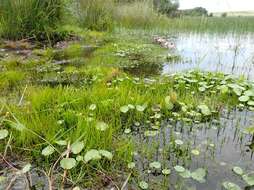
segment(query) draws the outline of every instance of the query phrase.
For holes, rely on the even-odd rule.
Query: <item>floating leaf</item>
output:
[[[106,150],[99,150],[100,155],[107,158],[108,160],[112,160],[113,156],[112,153]]]
[[[136,110],[140,112],[144,112],[147,107],[147,105],[145,104],[143,105],[138,105],[136,106]]]
[[[129,111],[129,107],[127,106],[122,106],[120,109],[121,112],[123,113],[127,113]]]
[[[172,110],[174,108],[174,104],[171,102],[171,98],[172,97],[168,96],[166,97],[165,98],[165,103],[166,107],[168,110]]]
[[[126,166],[130,169],[132,169],[137,165],[133,162],[128,163],[128,166]]]
[[[8,130],[4,129],[2,130],[0,130],[0,140],[5,139],[8,135],[9,134]]]
[[[191,172],[190,171],[185,169],[184,172],[179,172],[179,175],[184,178],[186,179],[191,177]]]
[[[174,167],[175,171],[178,171],[176,172],[181,173],[185,171],[185,168],[181,166],[177,165]]]
[[[96,104],[92,104],[89,106],[89,110],[94,111],[96,108],[97,107]]]
[[[128,128],[124,130],[125,135],[126,134],[130,134],[131,133],[131,129]]]
[[[30,171],[32,166],[30,165],[32,164],[26,164],[22,169],[22,173],[24,174]]]
[[[194,148],[191,152],[193,155],[198,156],[200,154],[199,150],[195,149]]]
[[[50,145],[46,147],[42,150],[42,155],[44,156],[48,156],[54,153],[55,151],[55,149],[51,146]]]
[[[78,154],[82,151],[84,147],[84,143],[80,141],[76,142],[71,145],[71,150],[73,154]]]
[[[147,137],[153,137],[157,135],[158,133],[158,131],[152,131],[148,130],[150,131],[145,131],[144,135]]]
[[[191,177],[195,180],[201,183],[204,183],[205,181],[205,179],[204,179],[206,176],[206,170],[202,168],[198,168],[198,169],[191,173]]]
[[[242,176],[244,172],[243,172],[242,168],[236,166],[236,167],[233,168],[233,172],[236,173],[236,174],[241,176],[241,174]]]
[[[242,177],[245,182],[250,186],[254,186],[254,173],[250,173],[250,174],[243,175]]]
[[[75,167],[76,165],[76,160],[73,158],[63,158],[60,162],[61,167],[64,169],[69,170]]]
[[[55,141],[55,143],[61,146],[66,146],[67,145],[67,141],[63,140],[58,140],[60,141]]]
[[[148,183],[144,182],[146,181],[142,181],[139,183],[139,187],[143,190],[149,189],[147,188],[149,187]]]
[[[250,106],[254,106],[254,101],[251,100],[250,102],[249,100],[247,104]]]
[[[131,104],[128,104],[128,107],[131,109],[135,109],[135,106]]]
[[[90,150],[85,154],[84,159],[85,162],[88,162],[92,160],[100,160],[101,158],[101,156],[98,150],[92,149]]]
[[[169,169],[163,169],[162,172],[163,175],[169,175],[171,172],[171,170]]]
[[[208,106],[206,105],[199,105],[198,108],[200,109],[202,114],[206,116],[212,115],[211,114],[211,112]]]
[[[250,98],[249,96],[241,96],[240,98],[239,96],[239,101],[242,102],[247,102],[251,99]]]
[[[161,163],[156,161],[149,164],[149,166],[150,168],[159,169],[161,168]]]
[[[84,157],[79,155],[76,157],[77,162],[78,161],[79,162],[84,160]]]
[[[106,131],[109,127],[105,122],[97,122],[96,127],[96,129],[102,131]]]
[[[175,142],[177,145],[183,145],[184,143],[182,140],[178,139],[176,139]]]
[[[223,182],[222,185],[226,190],[241,190],[241,188],[237,185],[231,182],[225,181],[227,182]]]

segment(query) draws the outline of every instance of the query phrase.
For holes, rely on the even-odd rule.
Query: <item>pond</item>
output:
[[[244,35],[238,34],[216,34],[218,35],[210,34],[178,34],[177,37],[170,38],[175,44],[176,48],[175,53],[180,55],[182,59],[177,60],[173,63],[165,63],[163,69],[162,73],[166,74],[189,70],[194,69],[198,69],[206,71],[216,71],[223,72],[229,74],[243,75],[249,79],[254,79],[254,39],[253,35],[249,34]]]

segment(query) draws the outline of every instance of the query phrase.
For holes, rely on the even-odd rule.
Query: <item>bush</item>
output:
[[[73,9],[78,10],[78,14],[76,14],[79,24],[82,26],[92,30],[103,31],[111,30],[113,27],[113,12],[114,4],[112,0],[78,0],[74,1],[75,8]]]
[[[57,23],[60,21],[62,12],[63,5],[62,0],[0,0],[0,33],[1,37],[9,39],[16,40],[24,38],[35,38],[39,40],[45,40],[50,39],[55,37],[55,31]]]

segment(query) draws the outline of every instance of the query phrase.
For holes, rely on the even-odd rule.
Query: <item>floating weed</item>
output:
[[[9,133],[8,130],[4,129],[2,130],[0,130],[0,140],[5,139],[7,136],[8,138]]]
[[[227,181],[226,181],[222,183],[223,188],[225,188],[225,190],[241,190],[241,188],[237,185],[231,182]]]
[[[105,131],[110,127],[104,122],[97,122],[96,125],[96,129],[100,131]]]
[[[129,162],[131,163],[128,163],[127,167],[130,169],[131,169],[135,168],[136,164],[133,162]]]
[[[161,163],[156,161],[149,164],[150,169],[151,168],[156,169],[158,170],[161,169]]]
[[[254,173],[248,173],[250,174],[246,174],[242,176],[243,180],[250,186],[254,186]]]
[[[142,180],[139,184],[139,187],[143,190],[145,190],[149,188],[149,186],[147,182],[143,181]]]
[[[232,167],[234,168],[232,169],[234,173],[236,173],[238,175],[242,176],[244,174],[244,170],[243,172],[242,168],[235,166],[236,167]]]
[[[71,145],[71,152],[74,154],[79,154],[84,148],[84,143],[79,141],[74,143]]]
[[[69,170],[75,167],[76,165],[76,160],[73,158],[63,158],[60,162],[60,166],[64,169]]]
[[[171,171],[170,169],[163,169],[162,172],[162,174],[166,176],[166,175],[170,175]]]
[[[49,156],[55,152],[55,149],[50,145],[46,147],[42,150],[41,154],[44,156]]]
[[[192,154],[196,156],[200,155],[200,151],[196,149],[193,149],[191,152]]]

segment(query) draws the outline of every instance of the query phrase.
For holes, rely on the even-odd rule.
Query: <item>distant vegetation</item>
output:
[[[16,40],[26,38],[41,41],[45,41],[56,42],[66,37],[68,32],[62,29],[62,25],[74,25],[91,30],[104,31],[112,31],[116,28],[122,27],[129,28],[135,28],[169,30],[182,30],[186,31],[190,30],[201,31],[207,30],[218,31],[227,31],[231,30],[250,31],[254,30],[253,18],[251,17],[245,19],[209,18],[217,15],[208,12],[205,8],[199,7],[186,10],[179,10],[179,2],[175,0],[170,1],[166,0],[106,0],[67,0],[46,0],[42,1],[38,0],[0,0],[0,34],[3,38]],[[219,17],[225,17],[230,14],[224,13]]]

